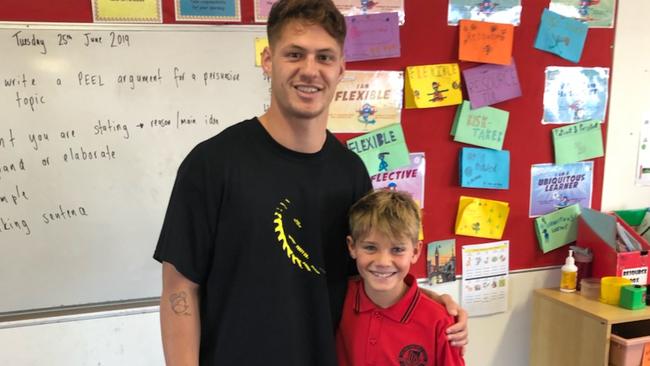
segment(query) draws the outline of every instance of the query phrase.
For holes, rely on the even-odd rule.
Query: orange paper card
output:
[[[650,343],[646,343],[644,346],[644,350],[642,360],[641,366],[650,366]]]
[[[505,24],[485,22],[470,20],[460,20],[459,25],[460,34],[459,41],[459,60],[505,65],[509,65],[511,61],[514,29],[513,24]]]

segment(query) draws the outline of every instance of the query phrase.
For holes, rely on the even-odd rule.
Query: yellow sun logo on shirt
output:
[[[294,237],[302,228],[302,224],[300,220],[288,214],[291,203],[290,199],[284,198],[276,208],[274,214],[274,224],[278,242],[292,264],[297,266],[301,269],[320,275],[324,270],[318,268],[309,262],[310,256],[308,252],[303,247]]]

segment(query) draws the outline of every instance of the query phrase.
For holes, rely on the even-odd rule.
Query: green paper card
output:
[[[576,162],[602,156],[604,155],[601,125],[600,121],[594,120],[590,120],[561,127],[552,129],[555,154],[555,164],[563,164]]]
[[[410,161],[409,152],[406,145],[401,124],[396,123],[349,140],[347,142],[347,147],[361,157],[367,169],[370,176],[374,175],[380,172],[384,172],[410,165]]]
[[[577,219],[581,212],[579,204],[575,204],[536,218],[535,221],[535,228],[537,237],[541,250],[545,253],[577,240]]]
[[[497,150],[501,150],[503,145],[508,122],[509,112],[491,107],[484,107],[473,109],[470,108],[470,102],[465,101],[458,107],[451,131],[455,141]]]

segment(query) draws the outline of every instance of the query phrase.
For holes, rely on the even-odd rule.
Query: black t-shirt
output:
[[[293,365],[297,366],[336,365],[334,331],[340,318],[350,261],[345,242],[347,231],[347,211],[352,204],[372,187],[362,160],[345,148],[330,132],[321,151],[313,154],[298,153],[285,148],[272,139],[256,118],[235,125],[196,146],[179,167],[154,259],[171,263],[187,278],[200,285],[201,342],[200,365]]]

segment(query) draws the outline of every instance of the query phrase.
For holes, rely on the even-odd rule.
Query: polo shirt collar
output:
[[[353,304],[355,313],[359,313],[371,311],[377,311],[394,321],[402,323],[407,323],[410,319],[414,309],[418,303],[421,293],[413,275],[409,274],[403,280],[409,287],[404,296],[396,303],[388,308],[384,309],[374,304],[367,295],[364,289],[363,279],[359,279],[356,283],[356,288],[354,292],[355,298]]]

